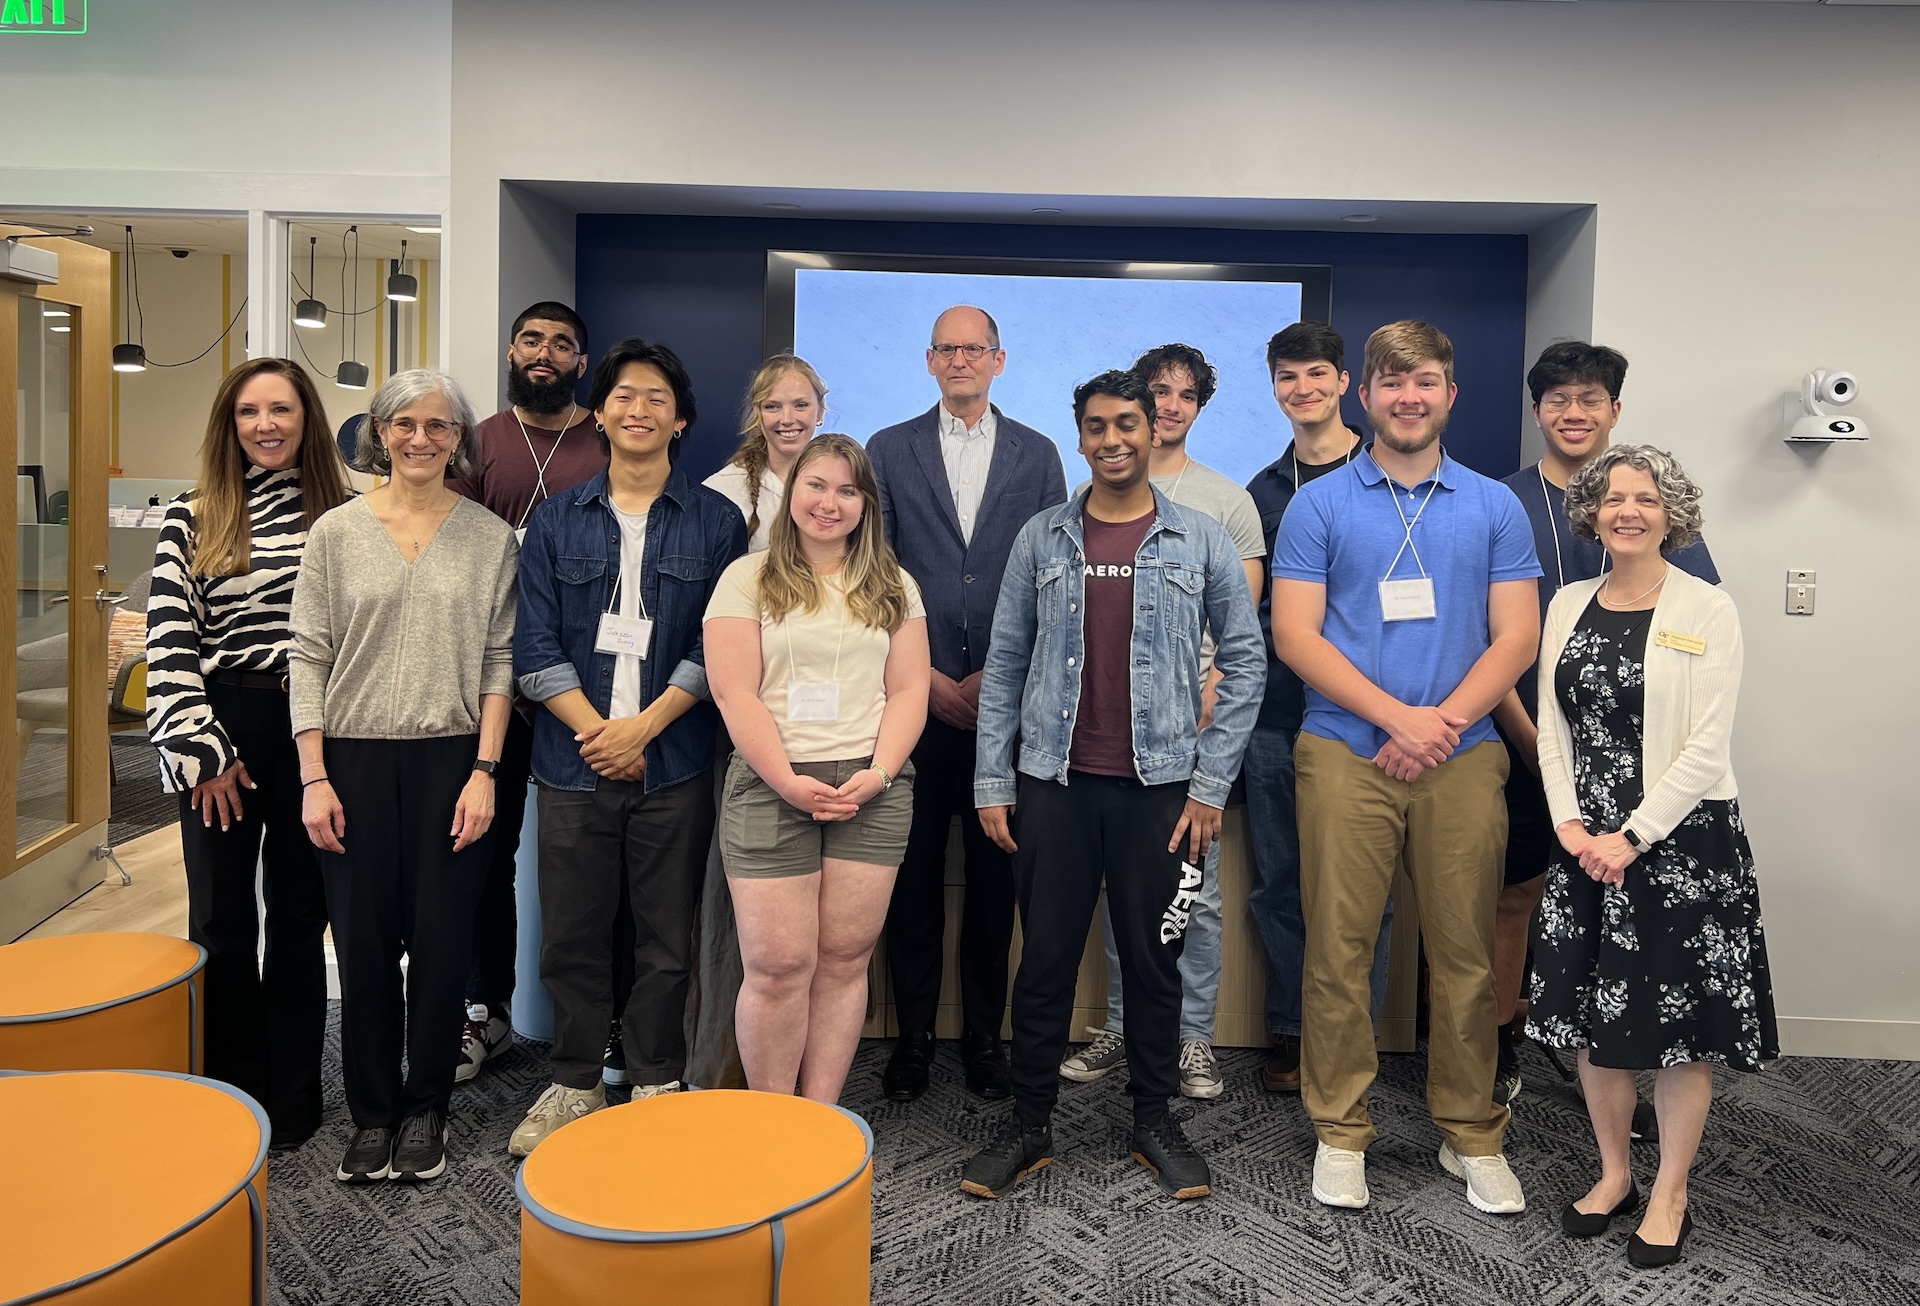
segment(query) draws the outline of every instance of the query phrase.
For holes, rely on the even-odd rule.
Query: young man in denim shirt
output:
[[[1110,371],[1078,387],[1073,399],[1080,446],[1093,477],[1086,491],[1028,521],[1014,544],[1000,593],[981,690],[975,796],[985,832],[1012,856],[1025,944],[1013,994],[1013,1115],[965,1168],[962,1189],[995,1198],[1054,1157],[1050,1121],[1069,1029],[1078,968],[1103,880],[1124,976],[1134,1121],[1132,1153],[1175,1198],[1208,1195],[1211,1171],[1167,1113],[1168,1098],[1178,1091],[1179,962],[1185,930],[1264,686],[1265,658],[1238,549],[1222,525],[1161,495],[1149,482],[1149,459],[1157,404],[1146,383],[1131,372]],[[1199,649],[1208,628],[1214,633],[1219,680],[1212,722],[1203,729]]]
[[[540,820],[541,978],[555,1003],[551,1083],[510,1138],[510,1153],[524,1157],[555,1128],[605,1105],[602,1058],[615,1012],[610,934],[625,880],[635,915],[634,980],[620,1023],[636,1096],[678,1087],[685,1063],[684,1015],[691,971],[694,915],[715,818],[711,771],[718,715],[707,690],[702,643],[702,619],[716,579],[748,546],[741,513],[720,494],[690,481],[673,458],[695,415],[693,392],[680,360],[666,347],[629,338],[613,348],[596,369],[590,404],[611,457],[607,471],[538,507],[521,550],[515,670],[522,693],[538,703],[532,760]]]

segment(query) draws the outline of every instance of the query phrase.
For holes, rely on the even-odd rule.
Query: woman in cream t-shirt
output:
[[[912,820],[910,753],[925,724],[930,667],[922,597],[885,542],[872,466],[861,446],[845,435],[822,435],[806,446],[795,463],[765,550],[736,559],[718,581],[705,618],[708,679],[736,749],[724,782],[720,845],[737,921],[745,977],[736,1007],[736,1033],[750,1087],[834,1103],[839,1095],[865,1018],[867,963],[884,921]]]
[[[770,527],[783,501],[787,479],[803,448],[817,433],[825,415],[826,386],[811,365],[790,353],[769,358],[757,371],[749,387],[741,423],[741,443],[729,463],[702,482],[736,504],[747,524],[750,553],[768,548]]]

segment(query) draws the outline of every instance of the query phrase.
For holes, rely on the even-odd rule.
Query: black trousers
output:
[[[1166,1119],[1167,1101],[1178,1089],[1179,1022],[1182,992],[1178,967],[1187,919],[1200,890],[1202,871],[1166,848],[1186,803],[1186,782],[1143,787],[1137,780],[1072,772],[1066,786],[1020,774],[1013,830],[1018,849],[1013,859],[1023,931],[1023,951],[1013,990],[1011,1070],[1016,1113],[1029,1127],[1047,1123],[1058,1096],[1060,1063],[1068,1043],[1078,973],[1103,879],[1123,976],[1126,1047],[1135,1122],[1155,1127]]]
[[[232,740],[255,788],[239,790],[243,818],[227,829],[205,825],[189,794],[181,794],[181,840],[189,896],[189,939],[208,950],[204,981],[204,1065],[207,1075],[241,1088],[265,1106],[277,1134],[298,1136],[319,1125],[322,1109],[321,1067],[327,999],[323,939],[328,917],[323,883],[313,848],[302,825],[299,763],[290,728],[288,695],[283,691],[242,688],[209,681],[205,691],[215,716]],[[256,864],[266,908],[264,957],[260,951]]]
[[[359,1128],[396,1128],[404,1119],[431,1108],[445,1112],[451,1095],[464,1015],[460,1002],[469,966],[474,914],[492,853],[492,831],[456,854],[450,832],[457,803],[478,753],[478,735],[408,740],[326,739],[327,772],[345,813],[344,855],[320,851],[342,988],[342,1057],[347,1102]],[[408,958],[403,982],[401,953]]]
[[[966,880],[958,960],[964,1028],[969,1034],[998,1037],[1006,1007],[1008,962],[1013,929],[1014,883],[1011,859],[984,834],[972,799],[977,736],[930,717],[914,750],[913,820],[903,861],[898,871],[886,921],[887,956],[898,1025],[903,1036],[933,1030],[943,975],[947,846],[953,816],[961,816]]]
[[[517,857],[529,789],[533,726],[517,709],[510,712],[503,750],[496,772],[496,815],[492,825],[493,851],[474,920],[472,954],[465,992],[466,1002],[487,1004],[492,1015],[500,1015],[511,1000],[516,985],[517,923],[515,888]]]
[[[622,917],[630,921],[631,983],[620,1016],[628,1072],[635,1085],[663,1084],[685,1078],[685,1018],[694,952],[693,928],[715,822],[712,774],[704,773],[647,794],[640,782],[599,779],[594,791],[576,792],[540,787],[537,801],[540,820],[539,875],[542,916],[541,977],[554,1003],[554,1035],[549,1067],[554,1082],[585,1090],[600,1081],[616,993],[615,953],[620,947]],[[622,913],[623,888],[631,908]]]

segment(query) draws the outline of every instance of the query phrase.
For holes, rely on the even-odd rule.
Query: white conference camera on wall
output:
[[[1842,370],[1815,369],[1803,378],[1799,394],[1787,398],[1787,415],[1792,427],[1787,438],[1791,442],[1809,442],[1864,441],[1870,438],[1866,423],[1833,411],[1851,405],[1858,396],[1859,383],[1852,373]]]

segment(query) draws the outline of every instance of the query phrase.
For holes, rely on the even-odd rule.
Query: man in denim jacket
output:
[[[551,1084],[510,1138],[510,1153],[524,1157],[555,1128],[605,1105],[602,1054],[617,1013],[636,1096],[678,1086],[685,1064],[684,1016],[691,972],[694,916],[715,818],[711,776],[718,716],[708,693],[702,645],[703,616],[717,577],[748,548],[744,521],[729,500],[689,479],[673,458],[696,413],[691,386],[677,356],[663,346],[629,338],[612,349],[595,372],[591,404],[612,458],[607,471],[546,501],[535,512],[522,550],[514,667],[522,693],[537,702],[532,769],[538,784],[541,977],[554,1002]],[[623,878],[635,916],[633,984],[623,1012],[615,1013],[610,924],[619,909]]]
[[[1210,1170],[1167,1113],[1167,1099],[1178,1090],[1179,961],[1184,932],[1264,688],[1265,659],[1239,550],[1220,524],[1159,494],[1148,480],[1156,402],[1146,383],[1131,372],[1110,371],[1078,387],[1073,398],[1080,446],[1093,477],[1086,491],[1028,521],[1015,544],[1002,584],[981,691],[975,796],[984,830],[1012,855],[1025,944],[1013,994],[1013,1116],[965,1169],[962,1189],[995,1198],[1054,1157],[1049,1118],[1058,1093],[1057,1068],[1067,1043],[1078,968],[1103,879],[1123,971],[1134,1118],[1132,1153],[1175,1198],[1208,1195]],[[1211,628],[1220,680],[1212,722],[1202,731],[1199,647]]]

